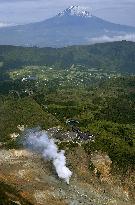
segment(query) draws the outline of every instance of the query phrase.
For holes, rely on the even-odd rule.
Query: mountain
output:
[[[92,15],[88,10],[87,12],[84,8],[77,6],[71,6],[62,12],[52,18],[46,20],[41,22],[33,23],[25,25],[13,26],[12,27],[0,28],[0,45],[13,45],[32,46],[36,46],[43,47],[47,46],[54,47],[61,47],[71,45],[85,44],[89,44],[99,42],[121,40],[123,39],[134,38],[135,32],[135,27],[126,26],[112,23],[104,20]]]

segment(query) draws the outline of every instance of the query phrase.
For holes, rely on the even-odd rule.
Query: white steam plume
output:
[[[45,131],[41,131],[38,129],[29,129],[31,130],[27,130],[25,136],[26,140],[25,141],[25,145],[29,148],[35,151],[41,153],[43,157],[49,159],[47,160],[52,160],[53,164],[55,167],[57,173],[59,177],[69,184],[69,180],[72,174],[72,173],[66,165],[66,158],[64,155],[65,151],[64,150],[58,151],[57,145],[55,144],[53,139],[50,139],[47,135]]]

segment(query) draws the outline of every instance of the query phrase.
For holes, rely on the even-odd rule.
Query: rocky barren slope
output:
[[[112,174],[111,166],[112,162],[108,156],[104,153],[99,152],[95,152],[90,155],[86,154],[86,153],[80,143],[71,149],[66,148],[67,165],[73,173],[69,185],[64,182],[58,178],[54,169],[51,162],[45,160],[39,155],[31,152],[25,149],[21,149],[15,150],[16,149],[6,150],[1,148],[0,153],[0,169],[1,193],[0,200],[2,205],[9,204],[24,204],[47,205],[77,205],[81,204],[92,205],[104,205],[102,204],[111,205],[133,205],[135,201],[134,202],[133,173],[128,173],[130,174],[123,177],[114,173]]]

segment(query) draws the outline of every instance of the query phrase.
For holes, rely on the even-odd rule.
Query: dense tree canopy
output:
[[[131,42],[123,41],[121,42],[116,42],[110,43],[98,44],[87,46],[74,46],[62,48],[56,49],[58,48],[40,48],[36,47],[28,48],[9,46],[0,46],[0,64],[1,70],[5,69],[4,70],[16,68],[28,65],[45,65],[54,66],[58,68],[65,68],[70,67],[74,64],[75,65],[83,66],[85,68],[93,68],[106,70],[111,71],[115,70],[121,72],[135,73],[135,43]]]

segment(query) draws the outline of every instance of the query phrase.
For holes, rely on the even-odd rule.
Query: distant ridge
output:
[[[72,67],[72,65],[80,67],[85,70],[93,68],[98,69],[96,70],[102,69],[106,71],[114,71],[124,73],[135,73],[135,43],[133,42],[121,41],[123,42],[117,42],[97,44],[88,46],[74,46],[63,48],[42,48],[34,47],[30,48],[28,47],[6,46],[0,46],[0,64],[3,65],[0,69],[1,71],[5,72],[12,69],[19,68],[21,69],[23,66],[34,65],[38,66],[43,65],[47,65],[55,68],[56,69],[68,69]]]

